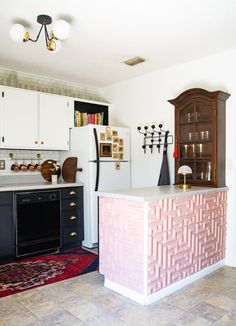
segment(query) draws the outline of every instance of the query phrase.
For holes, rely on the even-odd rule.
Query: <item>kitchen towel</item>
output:
[[[158,186],[165,185],[170,185],[170,182],[169,167],[167,154],[168,142],[168,137],[169,131],[166,131],[165,134],[164,144],[163,153],[163,158],[160,173],[158,182]]]

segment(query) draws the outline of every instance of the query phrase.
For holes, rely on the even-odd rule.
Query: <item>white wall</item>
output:
[[[199,60],[177,65],[164,70],[156,71],[152,73],[107,87],[103,89],[103,94],[113,105],[113,110],[110,119],[110,125],[127,126],[131,127],[131,146],[132,150],[131,154],[132,164],[132,185],[135,187],[156,185],[158,178],[161,163],[162,155],[157,153],[156,148],[154,153],[144,155],[141,147],[143,138],[136,130],[138,125],[147,125],[163,123],[164,127],[170,130],[171,135],[174,133],[174,107],[166,101],[172,99],[179,95],[182,91],[195,87],[199,87],[210,91],[221,90],[230,93],[231,95],[226,104],[227,118],[226,124],[227,128],[227,151],[226,155],[227,163],[227,172],[226,182],[229,188],[228,199],[228,220],[227,243],[226,262],[230,265],[236,266],[236,252],[235,248],[236,242],[236,225],[235,221],[236,211],[236,184],[235,180],[236,162],[236,49],[220,54],[203,58]],[[173,183],[173,175],[174,161],[172,157],[173,151],[173,146],[170,146],[168,152],[172,181]]]

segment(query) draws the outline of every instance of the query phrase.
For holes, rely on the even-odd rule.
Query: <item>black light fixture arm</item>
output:
[[[40,15],[37,17],[37,21],[41,26],[36,38],[34,39],[30,38],[30,35],[27,31],[26,34],[24,37],[24,41],[26,42],[29,40],[36,43],[38,40],[41,34],[43,28],[44,28],[45,34],[45,38],[46,46],[47,46],[49,41],[53,40],[55,38],[53,34],[51,38],[50,38],[48,33],[47,26],[48,24],[49,26],[52,22],[52,18],[50,16],[46,15]]]
[[[34,40],[29,37],[28,40],[32,41],[33,42],[37,42],[41,33],[42,29],[43,29],[43,25],[42,25],[37,36],[35,40]]]

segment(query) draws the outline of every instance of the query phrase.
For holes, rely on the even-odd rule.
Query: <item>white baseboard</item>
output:
[[[164,297],[182,288],[203,277],[211,273],[224,266],[226,261],[222,260],[197,272],[177,282],[150,295],[145,296],[127,288],[123,286],[106,279],[104,285],[108,288],[125,296],[134,301],[139,303],[143,305],[148,305],[155,302]]]
[[[136,292],[123,286],[113,282],[107,279],[105,279],[104,286],[112,290],[129,298],[130,299],[143,305],[145,305],[145,298],[143,295]]]

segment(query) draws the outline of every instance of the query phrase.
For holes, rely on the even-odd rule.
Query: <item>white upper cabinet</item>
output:
[[[69,149],[69,117],[70,103],[69,98],[62,96],[49,94],[45,94],[39,93],[39,140],[40,148],[45,149],[64,150]]]
[[[62,150],[69,150],[69,128],[71,127],[73,114],[73,102],[72,98],[51,94],[42,93],[21,89],[2,86],[1,90],[0,111],[0,148],[28,149]]]
[[[15,88],[4,88],[2,92],[1,105],[1,148],[20,148],[24,149],[29,148],[34,148],[37,146],[38,136],[38,93]]]

